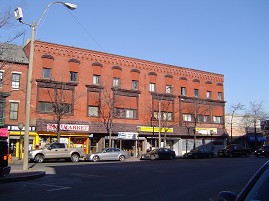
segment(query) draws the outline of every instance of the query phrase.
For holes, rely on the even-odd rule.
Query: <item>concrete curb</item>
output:
[[[45,171],[41,171],[35,170],[37,171],[14,171],[10,173],[10,174],[3,177],[0,177],[0,183],[7,183],[12,182],[23,181],[35,179],[45,176],[46,172]]]

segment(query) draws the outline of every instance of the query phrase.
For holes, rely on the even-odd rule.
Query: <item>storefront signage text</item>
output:
[[[136,139],[134,140],[138,139],[138,133],[128,132],[118,132],[118,139],[134,139],[132,140]]]
[[[138,127],[137,127],[139,132],[159,132],[159,127],[145,127],[140,126]],[[165,133],[165,132],[168,133],[173,133],[173,128],[160,128],[160,132]]]
[[[0,137],[8,137],[8,128],[0,128]]]
[[[89,125],[84,125],[68,124],[60,124],[60,130],[69,131],[82,131],[84,132],[89,131]],[[57,131],[57,124],[47,124],[47,131]]]
[[[213,134],[217,134],[217,128],[196,128],[196,132],[199,134],[203,134],[208,135]]]

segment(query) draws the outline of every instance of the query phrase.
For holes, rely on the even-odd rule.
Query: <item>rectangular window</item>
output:
[[[0,126],[4,126],[4,104],[2,103],[0,103]]]
[[[78,73],[76,72],[70,72],[70,81],[78,81]]]
[[[163,120],[166,121],[172,121],[173,119],[173,113],[169,112],[163,112],[162,117],[163,115]]]
[[[22,76],[18,73],[12,73],[12,89],[19,89],[20,87],[20,76]]]
[[[18,115],[19,103],[15,102],[11,102],[10,105],[10,113],[9,117],[10,115],[10,120],[17,120],[18,119]]]
[[[187,95],[186,91],[186,87],[181,87],[181,94],[182,96],[186,96]]]
[[[203,123],[203,115],[199,114],[198,113],[197,122],[201,123],[202,121]]]
[[[207,99],[211,99],[212,96],[210,95],[212,94],[211,91],[207,91],[206,93],[206,97]]]
[[[204,115],[203,118],[203,122],[205,123],[209,123],[210,121],[210,116],[208,115]]]
[[[190,114],[183,114],[183,121],[191,122],[192,120],[192,115]]]
[[[217,123],[218,124],[222,123],[222,117],[220,116],[213,116],[213,123]]]
[[[156,84],[154,83],[150,83],[149,86],[149,91],[154,92],[155,92],[155,88]]]
[[[137,116],[137,110],[130,109],[120,108],[115,108],[115,116],[118,118],[136,118]]]
[[[96,117],[100,116],[99,115],[99,107],[97,106],[89,106],[89,116]]]
[[[199,97],[199,89],[194,89],[194,97]]]
[[[170,85],[166,85],[166,93],[170,94],[171,92],[172,94],[172,86]]]
[[[52,107],[52,103],[50,102],[39,102],[39,112],[44,113],[49,113],[53,112]]]
[[[101,76],[99,75],[93,75],[93,84],[96,85],[100,85],[101,80]]]
[[[134,90],[138,90],[139,89],[138,85],[138,81],[136,80],[132,80],[132,89]]]
[[[120,87],[120,78],[118,78],[114,77],[113,80],[113,87]]]
[[[5,72],[1,71],[0,72],[0,87],[2,87],[3,81],[3,73]]]
[[[222,92],[218,92],[218,100],[222,100]]]
[[[42,75],[43,79],[50,79],[51,77],[51,69],[49,68],[43,68],[43,70]]]

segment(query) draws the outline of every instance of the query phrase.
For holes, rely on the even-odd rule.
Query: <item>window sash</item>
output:
[[[98,85],[100,84],[100,79],[101,79],[100,75],[93,75],[93,84]]]
[[[149,86],[149,88],[151,92],[155,92],[155,85],[156,87],[155,83],[150,83]]]
[[[199,97],[199,90],[198,89],[194,89],[194,97]]]
[[[97,117],[99,116],[99,107],[95,106],[89,106],[89,114],[87,115]]]
[[[222,92],[218,92],[218,100],[222,100]]]
[[[70,81],[78,81],[78,73],[76,72],[70,72]]]
[[[181,87],[181,95],[186,96],[186,87]]]
[[[183,121],[191,122],[192,120],[192,115],[190,114],[183,114]]]
[[[113,78],[113,87],[119,87],[120,85],[120,78]]]
[[[3,77],[3,73],[4,72],[0,71],[0,87],[2,87]]]
[[[172,86],[170,85],[166,85],[166,93],[172,93]]]
[[[51,77],[51,69],[49,68],[43,68],[43,79],[50,79]]]
[[[132,80],[132,89],[133,89],[137,90],[138,88],[138,81],[136,80]]]
[[[16,73],[12,73],[12,88],[15,89],[19,89],[20,85],[20,74]]]
[[[19,103],[10,103],[10,119],[13,120],[17,120],[18,118],[18,113]]]
[[[211,93],[212,95],[211,91],[207,91],[206,94],[206,98],[211,99]]]

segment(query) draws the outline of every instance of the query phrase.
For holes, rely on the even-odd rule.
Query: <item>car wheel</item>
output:
[[[71,161],[74,162],[78,162],[79,160],[79,155],[77,154],[72,154],[71,157]]]
[[[121,155],[120,154],[119,159],[120,161],[124,161],[125,160],[125,156]]]
[[[41,154],[39,154],[35,156],[34,161],[38,163],[42,163],[44,160],[44,156]]]
[[[175,159],[174,158],[171,154],[169,157],[169,160]]]
[[[231,158],[233,157],[231,152],[230,154],[229,152],[228,157]]]
[[[150,158],[151,160],[155,160],[156,158],[156,156],[155,155],[151,155]]]
[[[96,162],[100,160],[99,156],[94,156],[93,159],[94,162]]]

